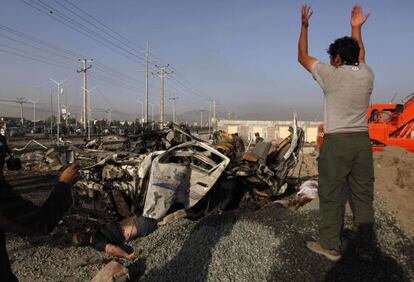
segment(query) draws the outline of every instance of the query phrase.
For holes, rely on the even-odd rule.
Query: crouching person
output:
[[[72,240],[72,244],[75,246],[90,246],[99,251],[105,252],[110,255],[132,261],[138,257],[139,253],[124,243],[134,239],[145,236],[154,231],[157,226],[157,220],[152,219],[141,216],[132,216],[117,222],[109,222],[98,227],[95,232],[91,233],[86,232],[84,233],[74,233]]]

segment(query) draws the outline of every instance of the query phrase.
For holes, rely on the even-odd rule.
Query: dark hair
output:
[[[346,36],[341,38],[336,39],[333,43],[331,43],[327,52],[332,58],[337,57],[335,56],[339,55],[344,65],[358,65],[359,63],[359,56],[360,48],[356,40],[350,37]]]

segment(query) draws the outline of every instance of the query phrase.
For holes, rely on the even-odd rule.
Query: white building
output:
[[[258,121],[236,120],[219,120],[217,123],[217,129],[225,131],[229,133],[237,133],[244,139],[249,140],[255,137],[255,133],[258,132],[262,138],[266,141],[272,141],[279,142],[290,134],[289,127],[292,126],[292,121]],[[298,121],[298,125],[304,130],[305,134],[305,142],[316,142],[317,136],[317,130],[318,126],[323,123],[320,121]]]

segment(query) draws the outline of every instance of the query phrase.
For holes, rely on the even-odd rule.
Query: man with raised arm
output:
[[[298,61],[304,68],[310,72],[322,89],[324,94],[324,140],[318,161],[319,178],[320,220],[320,236],[319,241],[306,242],[307,248],[334,261],[341,259],[341,236],[343,216],[342,205],[345,186],[348,183],[350,190],[350,200],[354,215],[354,226],[359,235],[358,248],[364,254],[368,254],[374,242],[373,226],[374,222],[373,201],[373,165],[371,147],[368,131],[366,116],[373,87],[374,75],[370,67],[365,64],[365,51],[361,35],[361,28],[370,14],[364,15],[361,6],[355,5],[352,10],[351,19],[352,37],[344,37],[336,39],[329,47],[330,64],[325,64],[308,55],[308,30],[309,22],[312,12],[309,6],[303,4],[301,14],[302,20],[298,51]]]

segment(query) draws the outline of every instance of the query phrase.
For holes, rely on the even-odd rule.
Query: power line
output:
[[[51,10],[53,15],[53,10],[64,17],[68,21],[72,24],[85,31],[90,32],[97,36],[101,39],[114,45],[113,41],[112,42],[88,28],[63,13],[59,11],[55,8],[49,5],[44,3],[40,0],[38,0],[44,8]],[[196,96],[197,96],[201,99],[207,100],[204,95],[200,95],[192,86],[187,86],[181,81],[175,78],[176,81]],[[54,1],[62,6],[68,10],[73,14],[74,14],[90,24],[96,28],[98,27],[90,21],[86,19],[64,5],[54,0]],[[117,43],[116,46],[122,50],[127,52],[128,54],[138,56],[130,52],[121,47]],[[98,22],[113,33],[114,31],[107,26],[102,23],[94,18]],[[34,6],[29,4],[24,0],[20,0],[32,7]],[[129,45],[127,46],[133,50],[138,51]],[[76,7],[79,10],[84,11],[75,5],[71,5]],[[102,27],[97,29],[103,31]],[[88,16],[92,16],[91,15],[85,12]],[[116,38],[111,35],[110,34],[111,38]],[[108,35],[107,31],[104,33]],[[133,41],[127,40],[131,43]],[[79,31],[80,32],[85,35],[83,32]],[[119,33],[115,32],[119,36]],[[122,38],[126,38],[123,35]],[[140,59],[143,59],[140,55]],[[44,13],[46,11],[41,11]],[[186,80],[187,84],[189,82]],[[59,19],[54,18],[57,20]],[[132,44],[136,45],[135,43]],[[38,7],[33,7],[36,8]]]
[[[111,28],[93,16],[71,2],[67,0],[63,0],[66,2],[76,8],[88,17],[92,19],[99,24],[115,34],[120,38],[133,45],[137,46],[141,49],[140,52],[144,53],[146,49],[133,42],[129,39]]]
[[[98,94],[104,99],[104,100],[113,111],[119,114],[120,112],[111,104],[102,91],[98,88],[97,89]],[[92,81],[93,81],[92,77],[91,80]]]
[[[51,17],[55,20],[68,27],[101,44],[117,53],[122,55],[130,59],[137,61],[143,65],[143,58],[141,58],[135,54],[113,42],[101,35],[73,19],[61,12],[57,9],[49,5],[44,3],[40,0],[38,0],[40,8],[36,6],[36,5],[25,0],[21,0],[22,2],[38,11]],[[120,50],[124,52],[120,52]]]
[[[5,53],[16,56],[21,58],[21,57],[53,66],[65,69],[74,70],[75,70],[75,66],[74,65],[72,69],[72,66],[58,61],[52,60],[48,58],[42,56],[36,55],[37,57],[34,56],[28,52],[23,51],[19,50],[12,51],[3,49],[0,48],[0,52]],[[97,75],[97,79],[112,85],[123,88],[129,90],[142,90],[141,88],[120,82],[118,82],[109,77],[103,75],[95,74],[96,77]],[[6,45],[0,44],[0,46],[7,47],[12,49],[16,49],[14,48]]]
[[[55,8],[39,0],[39,5],[32,4],[25,0],[21,0],[22,2],[38,11],[51,17],[68,27],[96,41],[113,50],[113,42],[90,28],[79,22]],[[53,1],[76,16],[104,33],[114,39],[121,36],[123,39],[123,46],[126,46],[136,52],[142,52],[134,47],[130,47],[133,45],[141,49],[143,48],[131,41],[92,16],[91,18],[116,35],[112,35],[92,22],[61,3],[60,3],[55,0]],[[187,81],[179,71],[174,68],[178,76],[179,77],[173,77],[173,82],[176,86],[174,89],[187,96],[193,96],[203,101],[208,100],[208,97],[197,90]],[[137,88],[131,85],[139,82],[128,76],[120,77],[119,71],[115,71],[119,74],[116,75],[117,79],[114,79],[114,75],[111,75],[111,83],[119,87],[128,88]],[[46,44],[47,48],[51,48],[70,56],[76,55],[79,59],[79,55],[75,52],[54,45]],[[119,49],[116,53],[125,55],[126,51],[128,59],[128,55],[137,57],[140,63],[139,59],[143,59],[141,56],[127,50],[121,46],[114,46]],[[98,66],[99,71],[114,74],[114,69],[105,68],[103,64],[99,68]],[[107,80],[108,77],[103,78],[101,77],[96,79]],[[73,4],[77,9],[83,12],[80,8]],[[69,1],[65,0],[68,4],[72,4]],[[85,12],[86,15],[91,16],[90,14]],[[153,54],[154,58],[159,58]],[[123,51],[124,53],[120,53],[119,50]],[[53,53],[57,56],[60,54]],[[61,19],[57,17],[61,15]],[[65,59],[69,59],[66,55]],[[151,88],[155,88],[152,84]],[[111,43],[111,46],[106,46]],[[91,36],[92,33],[95,36]],[[187,91],[189,95],[186,94]]]
[[[27,45],[46,53],[51,53],[57,56],[63,57],[65,59],[69,59],[76,54],[79,55],[79,54],[70,50],[61,48],[60,47],[38,39],[5,26],[0,25],[0,29],[11,33],[16,36],[35,43],[45,47],[46,48],[40,48],[26,42],[2,35],[0,37],[4,37],[9,40]],[[3,45],[8,48],[13,49],[13,51],[6,50],[2,50],[2,52],[8,53],[13,55],[30,59],[36,61],[55,66],[67,69],[68,68],[72,70],[73,66],[61,61],[53,60],[49,58],[24,50],[17,50],[22,53],[17,53],[16,50],[15,46]],[[106,65],[98,62],[100,64],[104,67],[99,67],[100,71],[105,72],[111,74],[111,77],[101,77],[102,79],[114,81],[113,76],[113,72],[120,73],[112,68],[108,70],[104,68],[110,68]],[[125,88],[132,88],[131,83],[127,85],[122,81],[118,81],[118,83],[111,83],[117,86],[122,86]],[[57,52],[50,51],[50,49],[55,50],[58,52],[62,52],[64,54],[55,53]],[[139,83],[141,82],[135,80],[134,82]],[[120,76],[116,74],[116,76]]]
[[[33,45],[27,42],[20,40],[16,39],[3,35],[0,34],[0,37],[17,43],[24,44],[24,45],[29,47],[46,53],[49,55],[53,55],[55,56],[64,58],[72,61],[73,59],[73,58],[68,56],[56,53],[53,51],[41,48]]]
[[[68,69],[68,67],[58,64],[52,63],[48,61],[41,59],[37,59],[39,58],[32,57],[28,55],[16,53],[15,51],[11,51],[2,49],[0,49],[0,52],[7,53],[16,56],[21,57],[35,61],[50,65],[61,68]]]
[[[25,55],[22,50],[21,53],[17,53],[12,51],[0,49],[0,52],[2,52],[14,55],[19,57],[23,57],[29,59],[46,64],[58,67],[65,69],[74,70],[75,68],[70,65],[64,64],[64,63],[52,60],[46,61],[47,57],[41,57],[41,59],[32,56],[28,56],[26,51]],[[136,86],[120,81],[113,79],[113,77],[109,77],[101,74],[98,74],[94,73],[95,78],[102,81],[106,83],[114,86],[123,88],[127,90],[142,91],[144,90]],[[184,91],[183,93],[187,96],[187,95]],[[12,48],[11,46],[7,46],[7,47]],[[152,86],[153,90],[154,89],[156,88]],[[174,90],[178,90],[175,87]],[[155,97],[152,94],[151,97]],[[57,63],[52,63],[55,62]]]
[[[87,18],[84,17],[75,12],[71,9],[69,8],[65,5],[59,2],[60,1],[53,0],[53,1],[79,18],[88,23],[97,29],[103,32],[111,38],[122,44],[127,47],[136,52],[145,52],[141,50],[140,51],[121,41],[119,39],[97,25],[95,24]],[[82,12],[84,11],[68,1],[67,2],[73,6],[77,7],[78,10]],[[88,14],[87,15],[88,17],[92,19],[96,19],[95,18]],[[108,28],[105,24],[104,27]],[[99,22],[99,24],[101,24],[102,25],[103,24]],[[112,32],[113,32],[111,29],[109,30]]]
[[[82,56],[82,55],[70,50],[50,43],[32,36],[3,25],[0,24],[0,29],[15,35],[21,38],[35,42],[40,45],[42,45],[48,48],[53,49],[60,52],[68,54],[74,57],[74,58],[78,58]]]
[[[15,42],[24,44],[33,48],[49,54],[52,54],[56,56],[66,58],[64,59],[72,60],[72,57],[56,53],[52,51],[34,46],[26,42],[19,40],[17,40],[7,36],[4,36],[0,34],[0,37],[3,37],[7,39]],[[60,61],[52,60],[49,58],[36,54],[41,59],[54,61],[55,63],[71,67],[73,66],[66,63]],[[98,66],[97,68],[101,70],[99,71],[110,73],[114,72],[109,71],[104,68]],[[15,47],[13,46],[0,44],[0,46],[9,47],[7,48],[15,49]],[[129,82],[136,83],[143,83],[136,80],[132,81],[133,80],[128,81],[123,79],[121,80],[127,81],[128,84]],[[21,52],[25,52],[25,53],[30,55],[34,55],[34,54],[24,50],[18,50]],[[119,79],[120,75],[115,74]]]

